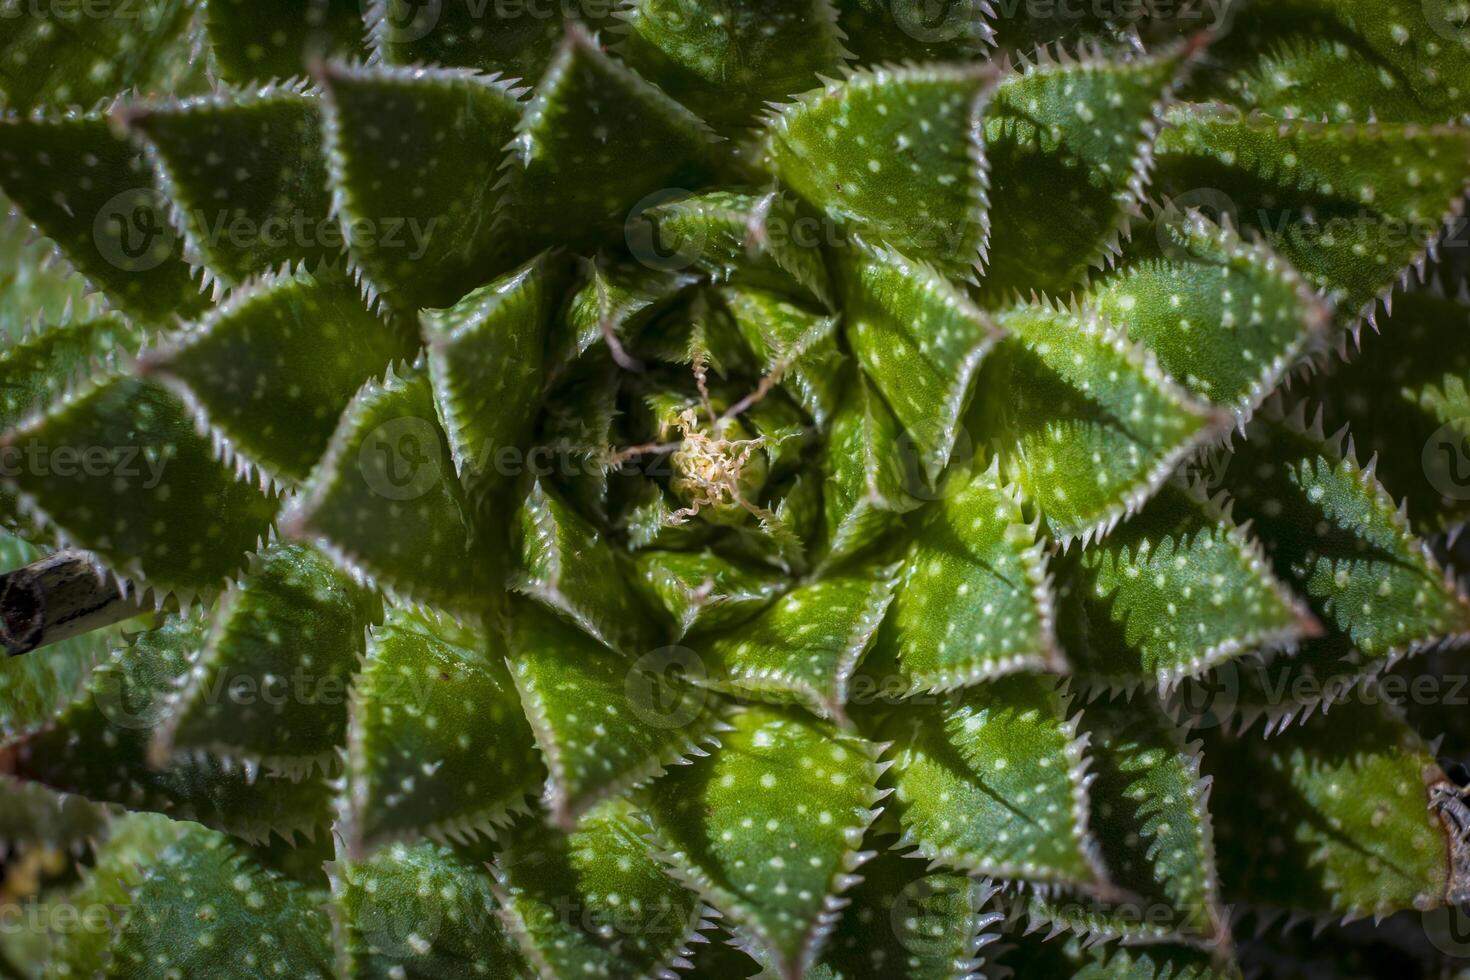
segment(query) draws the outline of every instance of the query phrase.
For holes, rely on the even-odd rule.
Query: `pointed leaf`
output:
[[[1206,767],[1215,779],[1214,810],[1221,872],[1228,898],[1325,917],[1379,915],[1410,908],[1424,910],[1444,905],[1449,884],[1449,837],[1455,831],[1430,809],[1430,784],[1444,780],[1426,747],[1400,722],[1387,718],[1378,704],[1349,703],[1267,739],[1249,734],[1236,739],[1212,731],[1205,752]]]
[[[149,745],[167,710],[169,696],[190,670],[204,641],[204,622],[198,618],[174,620],[159,629],[136,635],[90,675],[85,692],[63,710],[48,727],[11,744],[17,776],[95,800],[166,813],[176,819],[193,820],[251,840],[263,840],[273,832],[288,838],[298,832],[314,833],[327,822],[327,787],[319,780],[288,781],[256,774],[255,768],[201,752],[157,770],[149,766]]]
[[[503,257],[505,231],[495,217],[501,202],[502,150],[515,134],[519,90],[492,76],[438,69],[355,68],[331,64],[322,73],[334,210],[341,222],[352,261],[370,287],[397,309],[448,305],[482,282]]]
[[[1088,288],[1085,299],[1130,338],[1155,353],[1161,368],[1196,397],[1234,412],[1244,420],[1311,348],[1313,339],[1326,325],[1329,310],[1286,262],[1257,242],[1246,242],[1230,229],[1219,227],[1196,211],[1183,216],[1174,208],[1159,215],[1151,226],[1136,232],[1120,263]]]
[[[893,596],[896,568],[860,568],[849,574],[830,576],[795,588],[739,629],[699,645],[709,660],[708,676],[695,679],[716,689],[771,702],[799,704],[825,718],[845,723],[850,681],[874,639]]]
[[[687,276],[627,262],[588,260],[583,266],[585,282],[572,296],[557,334],[550,360],[558,366],[573,361],[610,335],[624,345],[634,341],[667,300],[693,281]]]
[[[889,777],[896,789],[895,808],[904,833],[899,846],[915,846],[919,855],[946,866],[977,873],[1034,882],[1090,887],[1102,884],[1103,876],[1087,826],[1085,737],[1078,737],[1076,718],[1068,718],[1066,702],[1050,678],[1013,674],[893,716],[896,766]]]
[[[834,318],[816,316],[769,293],[743,288],[728,288],[720,292],[738,330],[762,365],[763,375],[779,377],[782,386],[819,427],[825,426],[836,409],[845,358],[836,344],[837,326]]]
[[[552,608],[604,644],[634,658],[656,646],[664,628],[636,588],[634,574],[622,552],[607,538],[538,481],[533,485],[516,520],[518,567],[512,587]]]
[[[1024,520],[1019,499],[998,483],[995,467],[931,507],[916,525],[890,612],[879,635],[875,657],[896,657],[898,672],[914,690],[940,691],[969,685],[1010,672],[1054,669],[1062,663],[1056,643],[1046,561],[1038,537],[1039,526]]]
[[[145,139],[159,168],[160,188],[170,201],[176,225],[184,236],[185,257],[233,283],[300,261],[311,268],[334,261],[341,252],[341,237],[329,217],[330,204],[319,100],[290,88],[268,88],[246,93],[228,93],[169,106],[124,108],[118,115],[128,128]]]
[[[1064,541],[1103,533],[1144,503],[1188,452],[1217,428],[1223,428],[1229,417],[1208,412],[1165,376],[1150,353],[1128,343],[1122,335],[1090,312],[1069,312],[1041,305],[1017,306],[998,319],[1011,334],[987,359],[967,426],[980,444],[990,443],[1000,460],[1001,475],[1041,508],[1048,531]]]
[[[39,846],[49,849],[79,854],[90,842],[104,838],[112,817],[112,808],[94,803],[76,795],[59,793],[39,783],[21,781],[8,776],[0,776],[5,802],[0,811],[0,854],[12,857],[18,849]]]
[[[365,56],[364,4],[359,0],[314,0],[304,4],[296,0],[213,0],[204,7],[204,24],[213,58],[225,80],[238,83],[283,79],[301,75],[315,58]]]
[[[369,381],[347,407],[324,454],[283,520],[283,529],[293,537],[313,542],[362,582],[378,585],[393,596],[434,603],[452,611],[476,611],[485,604],[486,566],[469,534],[467,509],[435,411],[429,379],[419,369],[402,374],[390,369],[384,382]]]
[[[1195,105],[1172,110],[1157,145],[1164,191],[1183,200],[1186,191],[1209,188],[1222,208],[1235,212],[1241,225],[1265,235],[1274,251],[1289,261],[1312,285],[1337,297],[1342,316],[1351,319],[1370,315],[1378,298],[1389,290],[1412,263],[1422,264],[1426,241],[1436,239],[1445,221],[1460,212],[1467,183],[1466,161],[1470,158],[1470,131],[1460,127],[1383,124],[1330,124],[1302,121],[1280,121],[1218,105]]]
[[[772,168],[786,184],[835,223],[849,225],[907,255],[934,263],[951,275],[971,275],[985,249],[990,226],[986,160],[979,127],[996,73],[986,67],[930,67],[866,69],[779,107],[768,123],[766,151]]]
[[[1189,49],[1178,47],[1160,56],[1121,61],[1089,57],[1054,61],[1044,47],[1039,61],[1000,81],[984,120],[985,153],[990,160],[991,212],[990,263],[982,283],[987,295],[999,301],[1030,290],[1059,291],[1077,283],[1090,264],[1098,264],[1115,244],[1143,192],[1159,110],[1171,91]]]
[[[867,856],[859,852],[864,832],[878,813],[872,808],[882,794],[873,788],[878,776],[874,745],[808,718],[774,708],[755,706],[736,715],[719,754],[671,773],[650,788],[648,808],[656,838],[676,872],[695,884],[711,903],[725,914],[743,941],[770,959],[781,977],[798,978],[818,957],[841,904],[837,896],[858,881],[851,874]]]
[[[87,105],[127,88],[165,75],[179,48],[189,48],[182,36],[191,16],[189,0],[162,0],[144,6],[109,4],[92,6],[45,4],[10,5],[5,14],[7,28],[0,46],[0,93],[7,108],[20,113],[46,104],[55,107]]]
[[[605,54],[583,27],[570,23],[567,35],[525,112],[514,147],[518,167],[513,171],[517,202],[512,214],[516,225],[534,242],[577,244],[626,219],[630,208],[652,193],[681,187],[696,189],[707,180],[710,137],[703,123],[684,107]]]
[[[1241,970],[1232,960],[1220,958],[1217,954],[1176,944],[1153,944],[1134,946],[1107,944],[1088,945],[1078,938],[1052,940],[1039,933],[1024,937],[1016,937],[997,956],[996,975],[1002,977],[1067,977],[1073,980],[1241,980]]]
[[[452,309],[424,312],[420,317],[429,352],[429,376],[457,470],[470,494],[486,494],[502,488],[513,474],[498,471],[505,453],[526,450],[545,379],[543,362],[550,323],[560,297],[555,264],[543,257],[463,297]]]
[[[848,253],[842,271],[846,337],[862,367],[914,441],[924,477],[933,484],[947,464],[980,364],[999,334],[993,321],[970,303],[966,296],[930,269],[886,248],[866,248],[860,243]]]
[[[1311,615],[1276,576],[1259,543],[1230,519],[1227,501],[1206,499],[1202,491],[1187,491],[1170,484],[1110,537],[1081,552],[1067,566],[1064,611],[1059,618],[1064,645],[1079,672],[1117,689],[1132,689],[1140,684],[1169,690],[1180,682],[1254,651],[1280,649],[1321,630]]]
[[[612,800],[597,807],[566,834],[534,821],[519,827],[496,858],[495,872],[506,920],[526,956],[546,978],[580,976],[657,977],[690,953],[686,945],[698,933],[703,905],[697,895],[680,885],[657,861],[644,838],[647,829],[626,801]]]
[[[526,799],[545,777],[511,677],[503,664],[504,642],[494,633],[400,607],[390,607],[382,625],[370,631],[367,661],[352,691],[348,761],[349,783],[344,835],[356,855],[383,840],[429,836],[441,841],[466,839],[477,833],[492,836],[513,811],[524,811]]]
[[[636,563],[640,577],[675,622],[680,636],[716,633],[736,627],[766,608],[782,591],[785,583],[779,575],[770,570],[730,561],[711,550],[697,552],[651,551],[637,556]]]
[[[363,653],[365,628],[378,614],[378,600],[356,585],[323,556],[306,546],[284,545],[262,551],[246,577],[217,604],[209,638],[176,699],[156,747],[162,754],[199,749],[261,764],[265,769],[299,778],[317,768],[332,769],[337,749],[345,743],[347,687]]]
[[[211,595],[236,572],[267,531],[277,507],[275,497],[241,481],[217,459],[208,439],[197,432],[187,409],[174,394],[153,381],[103,376],[56,401],[47,411],[6,434],[5,445],[26,453],[32,461],[7,475],[20,492],[23,512],[55,528],[62,539],[94,552],[102,562],[162,594]]]
[[[292,275],[266,277],[256,285],[236,290],[195,327],[180,333],[143,361],[142,370],[172,385],[198,414],[207,432],[241,470],[255,469],[265,480],[302,482],[326,449],[341,413],[366,381],[382,376],[393,359],[412,355],[415,338],[369,314],[350,285],[330,276],[318,279],[300,271]]]
[[[164,321],[175,315],[188,316],[205,306],[199,287],[183,258],[180,238],[169,222],[167,199],[152,186],[153,177],[144,153],[127,138],[112,131],[107,119],[99,115],[0,120],[0,186],[35,226],[55,242],[63,254],[122,311],[147,321]]]

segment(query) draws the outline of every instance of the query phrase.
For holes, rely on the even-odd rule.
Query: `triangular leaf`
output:
[[[1176,944],[1151,944],[1134,946],[1114,944],[1089,945],[1081,938],[1051,939],[1040,932],[1023,938],[1006,935],[1004,945],[998,944],[994,964],[987,973],[1001,980],[1012,980],[1034,976],[1067,977],[1077,980],[1241,980],[1241,970],[1233,961],[1210,952]]]
[[[366,664],[353,689],[347,760],[348,782],[343,833],[353,854],[363,854],[379,841],[428,835],[438,840],[465,840],[476,834],[493,835],[539,786],[545,776],[515,688],[503,660],[504,645],[497,633],[399,607],[390,607],[382,625],[370,631]]]
[[[986,67],[942,67],[882,68],[859,72],[779,107],[767,124],[767,152],[771,167],[789,187],[835,222],[851,226],[905,254],[932,262],[954,275],[972,274],[985,248],[989,230],[987,169],[979,124],[996,74]]]
[[[709,758],[670,773],[650,788],[648,809],[656,837],[674,871],[694,883],[714,906],[727,915],[743,943],[771,961],[777,974],[789,980],[800,977],[820,953],[841,904],[837,896],[859,880],[852,873],[869,855],[859,851],[865,830],[878,814],[872,807],[884,795],[874,788],[880,768],[873,760],[876,750],[872,744],[795,713],[758,705],[733,716],[734,730],[722,736],[723,749]]]
[[[835,319],[812,314],[767,292],[740,288],[728,288],[721,291],[721,297],[731,314],[737,329],[761,364],[764,374],[778,378],[783,387],[819,427],[827,424],[838,403],[844,357],[836,344],[837,326]]]
[[[519,115],[518,90],[498,78],[451,70],[360,68],[329,65],[322,74],[334,211],[342,223],[350,258],[370,289],[397,309],[449,305],[485,280],[503,258],[505,230],[495,217],[501,201],[502,149],[511,141]]]
[[[785,583],[775,571],[728,560],[713,551],[648,551],[636,557],[636,564],[642,580],[675,622],[679,636],[715,633],[734,628],[754,616],[767,606],[783,591]]]

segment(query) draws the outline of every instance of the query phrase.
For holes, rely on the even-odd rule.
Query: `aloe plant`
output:
[[[0,434],[5,662],[0,665],[0,838],[7,856],[0,966],[22,976],[700,977],[1228,977],[1305,962],[1350,971],[1385,947],[1434,969],[1458,952],[1440,927],[1470,897],[1465,722],[1452,705],[1470,606],[1448,562],[1470,510],[1470,311],[1457,226],[1470,178],[1470,29],[1463,4],[1298,0],[1085,12],[987,2],[622,0],[605,5],[161,0],[152,4],[6,5],[0,45],[0,189],[15,214],[0,246]],[[1289,926],[1305,919],[1343,938],[1311,948]]]

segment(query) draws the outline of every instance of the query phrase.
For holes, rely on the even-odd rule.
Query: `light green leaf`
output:
[[[478,834],[493,837],[513,812],[525,812],[525,798],[536,791],[545,776],[512,679],[504,664],[504,642],[498,633],[396,605],[369,635],[366,663],[353,688],[347,758],[348,784],[342,831],[352,852],[361,855],[382,841],[429,836],[440,841],[469,839]]]
[[[605,536],[537,480],[526,497],[515,523],[515,551],[519,556],[518,569],[511,583],[514,589],[545,604],[609,647],[636,658],[656,646],[665,628],[637,590],[635,574],[624,554]]]
[[[738,330],[761,365],[764,376],[778,378],[781,385],[819,427],[826,425],[836,410],[843,366],[846,359],[836,346],[837,324],[835,319],[813,314],[766,292],[742,288],[726,288],[720,294]]]
[[[169,384],[198,415],[197,421],[236,468],[273,484],[302,482],[326,449],[342,412],[367,380],[382,377],[392,360],[413,355],[417,339],[398,325],[388,325],[367,311],[351,285],[329,274],[317,279],[303,271],[264,279],[237,290],[195,326],[178,333],[142,361],[141,372]]]
[[[677,874],[693,883],[710,903],[726,915],[743,943],[771,962],[778,976],[798,979],[817,959],[836,918],[837,896],[860,880],[851,873],[872,854],[859,851],[865,831],[878,814],[873,807],[884,795],[874,788],[881,768],[875,761],[876,746],[807,717],[766,706],[754,706],[732,717],[734,730],[721,737],[725,747],[709,758],[671,772],[648,791],[648,810],[657,842]]]
[[[839,226],[849,226],[916,259],[931,262],[953,276],[973,275],[984,253],[990,228],[987,167],[979,126],[996,74],[985,65],[912,67],[863,70],[778,107],[766,124],[768,165],[795,192]]]
[[[772,570],[731,561],[710,550],[689,552],[671,551],[651,551],[638,555],[635,560],[640,577],[652,594],[675,622],[680,636],[716,633],[739,626],[768,606],[785,588],[784,580]]]
[[[0,122],[0,188],[35,226],[52,240],[77,269],[105,293],[115,308],[146,321],[161,322],[194,314],[206,305],[199,284],[183,259],[181,239],[169,222],[169,203],[155,187],[146,155],[127,138],[112,131],[108,119],[98,114],[46,118],[7,118]]]
[[[1000,334],[995,323],[931,268],[885,248],[868,248],[860,242],[844,255],[841,269],[845,335],[861,366],[915,442],[923,475],[932,485],[949,461],[980,364]]]
[[[287,536],[312,542],[362,582],[380,587],[395,597],[431,603],[455,612],[475,612],[485,607],[488,562],[480,553],[470,531],[468,511],[436,413],[428,377],[418,369],[402,373],[390,367],[385,380],[368,382],[347,407],[324,454],[281,522]]]
[[[687,945],[712,924],[702,920],[703,906],[698,896],[673,879],[655,858],[645,840],[646,827],[626,801],[612,800],[594,809],[566,834],[535,821],[520,826],[496,857],[494,870],[507,924],[526,957],[545,979],[576,976],[653,977],[668,973],[691,953]]]
[[[199,749],[258,764],[273,775],[284,774],[293,778],[335,768],[337,749],[345,743],[347,689],[364,651],[364,634],[369,623],[380,616],[378,599],[353,583],[321,554],[306,546],[284,545],[262,551],[244,578],[222,598],[214,612],[209,637],[153,746],[158,757]]]
[[[899,845],[940,864],[969,872],[1039,883],[1098,889],[1105,881],[1095,842],[1088,831],[1086,736],[1078,737],[1076,717],[1068,717],[1068,705],[1051,679],[1032,675],[1012,675],[952,694],[894,715],[887,733],[895,738],[894,768],[887,778],[896,789],[895,808],[903,833]]]
[[[241,566],[267,532],[277,507],[277,498],[243,482],[217,458],[209,440],[197,431],[187,409],[173,393],[153,381],[104,375],[56,400],[46,412],[7,432],[3,443],[26,453],[33,461],[7,475],[21,495],[21,508],[29,517],[53,528],[60,539],[96,553],[102,563],[162,595],[211,597]]]
[[[1089,310],[1069,311],[1044,305],[1016,306],[999,317],[1000,325],[1011,333],[987,358],[967,424],[978,444],[990,446],[1000,460],[1001,476],[1041,509],[1045,525],[1053,536],[1065,541],[1104,535],[1121,519],[1140,508],[1190,451],[1228,425],[1232,417],[1200,405],[1164,375],[1151,353],[1132,344]]]
[[[796,587],[740,628],[697,645],[709,659],[708,675],[695,679],[718,690],[781,704],[799,704],[824,718],[845,723],[850,681],[872,643],[893,596],[896,568],[859,568],[849,574],[833,575]]]
[[[1426,910],[1444,905],[1449,881],[1449,836],[1455,831],[1429,808],[1431,785],[1444,780],[1427,748],[1401,722],[1386,717],[1378,703],[1346,703],[1266,740],[1249,734],[1236,739],[1213,731],[1206,740],[1205,767],[1215,780],[1214,812],[1220,867],[1227,900],[1246,900],[1268,908],[1285,909],[1323,917],[1382,915],[1405,909]]]
[[[915,526],[892,607],[879,636],[875,657],[896,658],[898,672],[914,690],[932,692],[957,688],[1016,671],[1055,670],[1062,666],[1062,654],[1056,643],[1047,567],[1037,523],[1024,521],[1020,500],[998,482],[995,466],[929,508]]]
[[[1203,187],[1221,208],[1236,213],[1239,225],[1264,235],[1275,252],[1290,262],[1308,282],[1338,298],[1340,319],[1355,320],[1372,314],[1380,296],[1385,296],[1411,264],[1422,264],[1426,241],[1437,237],[1444,222],[1459,210],[1467,185],[1465,162],[1470,156],[1470,128],[1381,123],[1339,124],[1279,120],[1221,105],[1190,105],[1171,110],[1157,144],[1163,191],[1182,200]]]
[[[506,228],[499,222],[503,151],[515,133],[521,90],[494,76],[440,69],[355,68],[333,64],[322,70],[334,212],[340,220],[354,267],[362,273],[369,291],[399,309],[449,306],[506,264]]]
[[[319,99],[290,86],[221,94],[176,104],[125,107],[114,116],[145,141],[159,173],[159,188],[168,199],[174,224],[184,237],[184,258],[233,283],[280,268],[283,264],[301,262],[311,269],[335,261],[342,249],[341,235],[329,216],[330,205]]]
[[[1074,60],[1062,50],[1058,61],[1045,46],[1038,51],[1038,63],[1023,62],[1019,71],[1002,79],[983,120],[984,152],[990,161],[991,213],[990,259],[982,285],[986,294],[999,302],[1033,290],[1060,291],[1078,283],[1090,265],[1097,265],[1116,248],[1116,242],[1142,197],[1159,115],[1191,50],[1177,45],[1162,55],[1120,60],[1089,56]]]

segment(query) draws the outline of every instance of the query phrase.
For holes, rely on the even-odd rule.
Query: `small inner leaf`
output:
[[[642,580],[675,622],[680,636],[715,633],[731,629],[748,620],[770,604],[784,588],[784,580],[774,571],[730,561],[711,550],[690,552],[670,551],[649,551],[637,556],[636,563]]]

